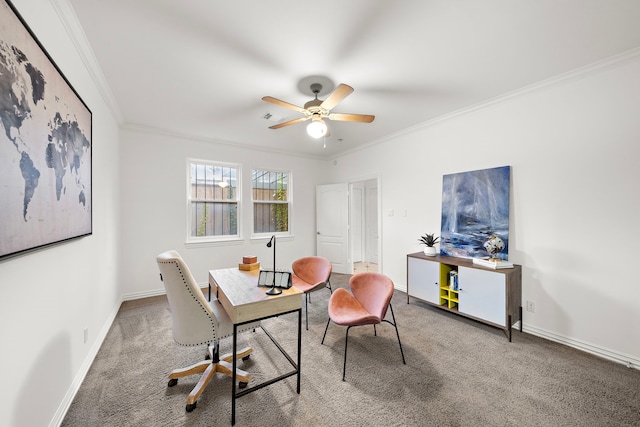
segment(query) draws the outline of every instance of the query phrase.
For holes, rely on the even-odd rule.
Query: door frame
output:
[[[349,271],[353,272],[354,265],[353,242],[354,241],[352,233],[353,233],[354,227],[352,223],[352,196],[353,184],[374,180],[376,181],[376,190],[377,199],[376,203],[377,215],[377,233],[378,237],[377,242],[378,268],[378,272],[383,272],[382,237],[382,225],[381,180],[380,174],[376,174],[374,175],[367,175],[347,180],[348,188],[349,202],[349,222],[348,245],[348,253]]]

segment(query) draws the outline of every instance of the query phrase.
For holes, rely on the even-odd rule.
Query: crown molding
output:
[[[538,82],[503,94],[498,96],[444,115],[437,117],[367,143],[350,150],[339,153],[335,158],[361,151],[376,145],[387,142],[401,136],[414,133],[420,130],[431,127],[454,118],[478,111],[506,101],[521,96],[556,85],[562,84],[568,81],[583,78],[587,75],[593,74],[640,58],[640,48],[636,48],[608,58]]]
[[[268,147],[245,143],[230,141],[214,138],[208,138],[197,135],[156,127],[149,126],[136,123],[122,123],[120,129],[149,134],[167,136],[172,138],[183,139],[200,142],[220,144],[245,150],[258,151],[277,154],[316,160],[326,160],[323,158],[309,154],[294,152],[289,152],[277,149],[273,149]]]
[[[68,0],[49,0],[52,5],[76,49],[90,76],[94,82],[101,96],[112,113],[118,124],[122,125],[124,120],[120,109],[97,60],[90,44],[73,8]]]

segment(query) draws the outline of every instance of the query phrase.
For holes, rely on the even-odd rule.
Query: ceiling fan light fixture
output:
[[[326,135],[327,131],[327,126],[320,116],[314,116],[311,121],[307,126],[307,132],[310,137],[318,139]]]

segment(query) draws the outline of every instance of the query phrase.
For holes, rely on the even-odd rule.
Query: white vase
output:
[[[430,256],[434,256],[437,254],[436,249],[435,247],[431,247],[425,246],[424,250],[423,251],[425,255]]]

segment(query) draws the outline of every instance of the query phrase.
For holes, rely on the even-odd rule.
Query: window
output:
[[[240,188],[239,175],[239,166],[201,161],[189,160],[190,171],[189,176],[188,201],[189,207],[189,233],[188,240],[194,241],[203,240],[227,240],[233,237],[239,237],[238,221],[239,213]]]
[[[252,177],[253,226],[253,234],[270,233],[289,233],[290,229],[289,218],[290,206],[291,202],[290,195],[290,174],[287,172],[280,172],[265,170],[252,170]]]

